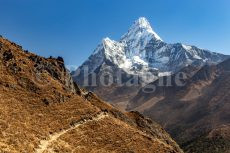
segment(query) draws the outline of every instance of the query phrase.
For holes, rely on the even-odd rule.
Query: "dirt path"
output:
[[[68,129],[62,131],[57,133],[55,133],[49,136],[50,137],[46,140],[41,140],[40,143],[39,147],[36,150],[35,148],[35,153],[43,153],[46,149],[47,151],[48,147],[52,144],[52,142],[56,141],[59,137],[68,132],[75,129],[84,124],[92,121],[97,121],[102,119],[108,116],[108,114],[104,112],[102,112],[98,114],[94,117],[90,119],[86,119],[79,122],[74,125]]]

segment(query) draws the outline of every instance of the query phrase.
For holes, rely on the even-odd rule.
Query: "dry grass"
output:
[[[90,94],[83,96],[80,93],[76,92],[77,88],[74,88],[72,80],[64,67],[63,62],[56,59],[46,59],[23,51],[20,46],[12,43],[7,40],[0,38],[0,114],[0,152],[7,153],[30,153],[35,152],[35,149],[39,147],[41,141],[49,139],[50,135],[69,129],[76,123],[84,119],[88,119],[103,111],[108,113],[109,117],[96,121],[89,122],[65,133],[52,142],[45,152],[57,152],[61,153],[70,152],[163,152],[182,152],[176,143],[159,127],[154,127],[143,118],[139,119],[138,115],[135,117],[131,117],[115,109],[111,106],[101,101],[97,96]],[[139,127],[137,120],[144,122],[147,127]],[[153,130],[160,131],[159,133],[152,134]]]

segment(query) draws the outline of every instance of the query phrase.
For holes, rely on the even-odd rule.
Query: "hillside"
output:
[[[229,138],[230,108],[229,101],[230,97],[230,84],[229,69],[230,61],[229,59],[217,65],[207,65],[201,68],[193,68],[190,66],[183,69],[179,72],[171,77],[171,85],[167,86],[159,86],[159,84],[162,80],[166,84],[168,76],[161,78],[150,84],[156,87],[155,93],[148,93],[144,92],[141,88],[138,93],[130,102],[128,108],[130,110],[136,110],[157,121],[168,131],[187,152],[202,152],[207,153],[211,152],[216,153],[229,151],[229,144],[230,140]],[[182,72],[186,73],[186,77],[182,80],[184,86],[178,86],[175,81],[176,75]]]
[[[44,58],[23,50],[22,47],[1,37],[0,39],[0,132],[0,152],[9,153],[28,153],[69,152],[133,152],[178,153],[183,152],[176,143],[158,124],[144,117],[136,112],[123,113],[102,101],[94,94],[81,89],[73,82],[69,72],[65,69],[62,57],[54,58]]]

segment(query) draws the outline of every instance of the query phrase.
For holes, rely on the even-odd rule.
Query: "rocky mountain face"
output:
[[[144,89],[140,89],[137,95],[130,101],[129,100],[128,110],[136,110],[157,121],[171,134],[184,149],[187,152],[199,152],[210,153],[208,152],[217,153],[230,151],[229,127],[230,119],[230,89],[230,59],[229,59],[217,65],[205,66],[199,69],[190,66],[183,69],[179,73],[183,72],[187,76],[182,81],[184,85],[179,87],[176,81],[176,74],[170,77],[171,79],[169,86],[159,86],[160,82],[164,82],[166,85],[168,77],[163,77],[148,85],[155,86],[155,92],[150,94],[142,91]]]
[[[152,28],[146,18],[142,17],[135,21],[126,34],[123,35],[119,41],[115,41],[108,38],[103,39],[101,43],[97,47],[92,54],[76,71],[72,73],[74,80],[81,86],[94,91],[100,96],[106,100],[115,103],[121,101],[126,101],[127,95],[123,95],[120,91],[118,99],[116,93],[126,87],[129,94],[128,99],[136,94],[137,90],[134,90],[128,86],[123,85],[123,84],[128,82],[134,78],[138,78],[139,84],[135,84],[135,88],[139,89],[140,85],[152,82],[161,76],[166,76],[176,72],[188,65],[196,66],[200,67],[206,64],[216,64],[226,59],[229,56],[227,56],[192,46],[179,43],[173,44],[168,44],[161,39]],[[100,82],[99,78],[103,77],[107,74],[114,79],[109,81],[112,83],[106,83],[106,86]],[[94,83],[85,83],[85,81],[91,80],[94,79]],[[119,81],[116,76],[123,74]],[[118,82],[122,82],[122,85],[117,83]],[[91,77],[96,75],[95,79]],[[110,91],[108,93],[103,91]],[[124,78],[130,78],[128,79],[122,79]]]
[[[63,59],[61,57],[55,58],[44,58],[23,50],[22,47],[15,44],[1,37],[0,40],[0,130],[0,152],[9,153],[29,152],[30,153],[43,153],[60,152],[64,153],[81,152],[146,152],[179,153],[183,152],[179,147],[163,129],[156,123],[136,112],[123,113],[115,108],[99,99],[95,94],[79,88],[73,81],[69,73],[65,68]]]

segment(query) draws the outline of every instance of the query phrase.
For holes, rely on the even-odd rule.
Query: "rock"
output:
[[[62,57],[58,56],[57,59],[59,61],[63,62],[64,64],[64,59]]]
[[[9,50],[10,51],[5,51],[3,54],[3,58],[5,61],[9,61],[9,60],[13,59],[14,56],[13,55],[11,51]]]
[[[46,98],[42,100],[45,105],[49,105],[49,102]]]

